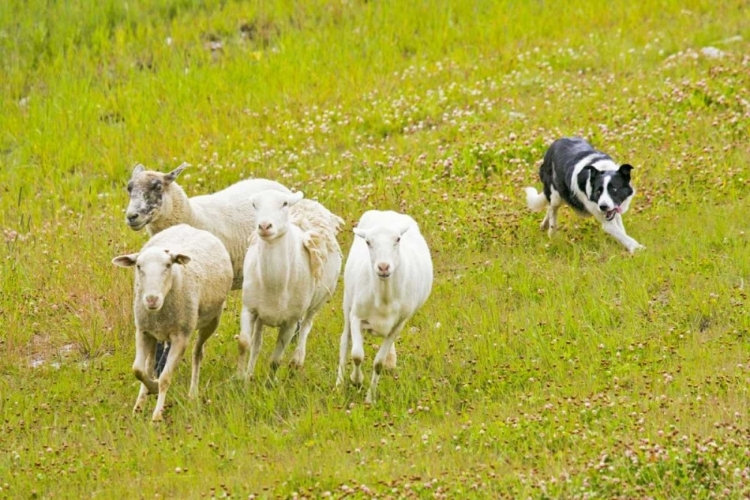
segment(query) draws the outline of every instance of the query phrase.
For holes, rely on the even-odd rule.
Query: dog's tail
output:
[[[544,193],[539,193],[535,188],[531,187],[524,188],[526,193],[526,197],[528,206],[532,211],[539,211],[546,207],[548,203],[548,201]]]

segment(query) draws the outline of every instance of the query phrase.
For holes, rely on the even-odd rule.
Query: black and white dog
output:
[[[544,186],[543,193],[538,193],[536,189],[531,187],[525,188],[529,209],[536,211],[548,206],[547,213],[541,225],[542,230],[549,229],[549,237],[553,235],[557,227],[557,210],[564,201],[579,213],[585,215],[591,214],[601,223],[603,230],[616,239],[632,253],[644,247],[626,233],[621,217],[628,209],[635,191],[630,183],[632,166],[628,164],[617,165],[610,156],[593,148],[588,142],[580,138],[563,138],[554,141],[547,151],[539,171],[540,178]]]

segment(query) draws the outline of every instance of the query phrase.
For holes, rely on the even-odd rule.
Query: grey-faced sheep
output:
[[[158,393],[158,400],[152,418],[155,422],[161,420],[167,391],[174,372],[184,354],[191,333],[197,329],[199,333],[193,350],[192,373],[189,396],[193,398],[197,396],[203,345],[218,327],[226,298],[231,289],[233,273],[230,257],[222,242],[210,233],[181,223],[161,231],[148,241],[139,253],[115,257],[112,262],[120,267],[135,267],[134,312],[136,331],[136,355],[133,367],[134,375],[142,383],[134,408],[134,412],[141,410],[148,394]],[[154,358],[157,342],[169,341],[171,345],[164,368],[157,380],[154,380]]]
[[[301,192],[290,194],[270,190],[254,196],[251,204],[255,211],[256,229],[251,238],[244,265],[243,306],[241,316],[238,371],[240,378],[252,377],[262,341],[263,326],[279,327],[276,348],[272,356],[271,367],[274,375],[284,352],[300,321],[298,344],[291,363],[301,368],[305,358],[306,341],[316,313],[334,293],[341,267],[342,258],[336,235],[343,220],[333,214],[319,203],[311,200],[304,200]]]
[[[167,174],[148,170],[142,165],[137,165],[134,169],[128,184],[130,199],[126,212],[126,220],[129,227],[136,231],[146,228],[149,234],[153,235],[171,226],[182,223],[211,232],[224,244],[231,258],[234,274],[232,289],[241,289],[243,281],[242,271],[249,236],[255,230],[255,213],[248,199],[253,195],[266,190],[275,190],[286,193],[292,193],[289,189],[277,182],[265,179],[249,179],[241,181],[215,193],[187,198],[184,190],[174,181],[188,164],[184,164]]]
[[[343,310],[344,314],[344,329],[341,336],[337,386],[343,382],[350,336],[352,341],[351,355],[354,366],[350,379],[354,384],[361,385],[363,381],[361,366],[364,356],[362,331],[369,331],[385,338],[375,358],[371,382],[365,401],[373,404],[381,371],[384,367],[393,368],[396,363],[395,341],[407,322],[427,300],[431,290],[433,278],[433,268],[429,248],[416,223],[410,216],[391,211],[372,211],[365,212],[354,229],[355,237],[345,266]]]

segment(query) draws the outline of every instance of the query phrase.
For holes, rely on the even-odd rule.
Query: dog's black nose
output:
[[[605,212],[609,210],[609,209],[610,208],[605,205],[599,205],[599,209],[603,212]]]

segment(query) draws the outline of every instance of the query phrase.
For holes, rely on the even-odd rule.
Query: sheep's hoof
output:
[[[163,421],[163,415],[161,411],[159,413],[155,412],[152,417],[152,422],[154,423],[158,423]]]
[[[277,379],[274,374],[274,376],[269,376],[265,382],[265,386],[267,389],[271,389],[275,388],[278,384],[278,380]]]
[[[304,364],[304,355],[301,355],[296,352],[295,353],[291,360],[290,361],[290,366],[296,369],[302,369],[302,368]]]
[[[362,372],[357,370],[355,370],[351,373],[350,378],[350,380],[353,385],[357,387],[361,387],[364,378]]]
[[[344,383],[345,381],[344,370],[340,367],[337,372],[335,386],[337,389],[341,387]]]
[[[394,351],[390,351],[386,356],[385,361],[384,359],[383,367],[388,370],[392,370],[396,368],[397,357],[395,352]]]

